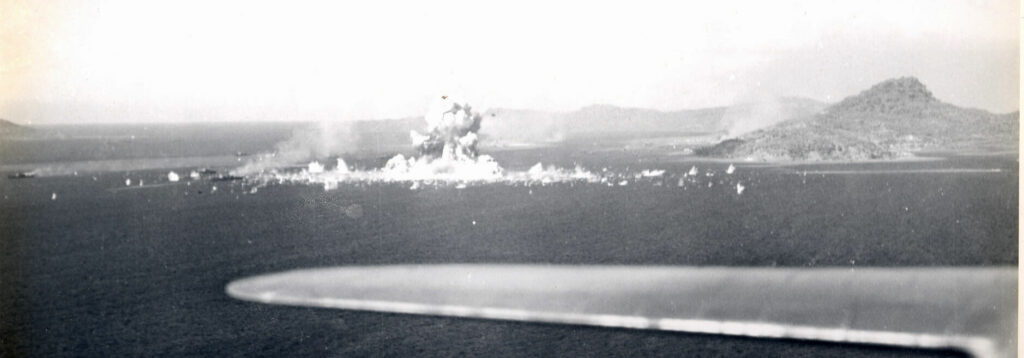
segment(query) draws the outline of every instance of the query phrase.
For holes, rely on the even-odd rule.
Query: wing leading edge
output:
[[[233,298],[264,303],[344,309],[644,329],[773,338],[785,338],[912,347],[960,349],[978,357],[1016,357],[1017,268],[1013,267],[883,268],[785,268],[626,266],[510,265],[467,264],[463,265],[410,265],[337,267],[289,271],[240,279],[227,285],[226,291]]]

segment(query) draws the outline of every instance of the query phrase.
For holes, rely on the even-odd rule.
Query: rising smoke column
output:
[[[406,158],[400,154],[389,160],[381,170],[381,174],[389,178],[411,180],[483,181],[499,180],[505,171],[491,156],[479,155],[477,148],[479,138],[477,133],[480,128],[482,117],[479,112],[474,112],[468,103],[457,101],[447,96],[441,96],[431,106],[424,118],[427,126],[425,135],[413,130],[410,134],[414,147],[418,152],[417,156]]]
[[[350,168],[338,157],[338,165],[332,170],[327,170],[318,162],[312,162],[301,172],[279,171],[275,169],[256,171],[250,179],[257,182],[291,182],[323,184],[326,191],[337,188],[338,183],[413,182],[411,189],[435,183],[458,183],[462,188],[467,183],[508,183],[541,184],[582,181],[587,182],[598,182],[605,179],[578,166],[572,169],[565,169],[538,163],[526,171],[506,171],[492,156],[478,153],[479,132],[483,116],[467,103],[457,101],[447,96],[439,96],[424,117],[426,124],[425,134],[412,130],[410,135],[417,154],[409,157],[399,154],[388,160],[382,168],[362,170]]]
[[[276,169],[334,155],[340,155],[355,150],[358,139],[358,134],[350,121],[320,121],[308,126],[297,128],[289,139],[276,144],[272,152],[255,155],[244,165],[231,171],[231,175],[248,175]]]
[[[472,107],[467,103],[458,103],[446,96],[442,96],[440,101],[434,103],[424,118],[427,123],[427,134],[421,134],[415,131],[409,133],[421,157],[432,159],[441,158],[451,160],[473,160],[477,158],[478,133],[482,119],[480,113],[472,111]]]

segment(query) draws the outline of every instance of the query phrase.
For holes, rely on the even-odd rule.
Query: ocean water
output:
[[[223,292],[224,284],[238,277],[297,268],[355,264],[490,262],[495,263],[630,264],[822,267],[972,265],[1017,264],[1017,164],[1015,155],[959,156],[944,154],[930,161],[797,165],[780,166],[737,162],[734,174],[724,174],[729,163],[672,155],[665,148],[619,148],[600,141],[490,152],[505,167],[524,169],[539,161],[569,167],[577,164],[594,171],[666,170],[665,176],[617,185],[593,184],[429,186],[410,191],[408,183],[342,185],[331,191],[319,185],[273,184],[258,187],[249,182],[167,181],[169,169],[182,174],[201,167],[232,169],[235,151],[257,153],[288,137],[294,128],[272,127],[215,135],[181,135],[181,141],[135,135],[135,146],[102,152],[109,133],[82,139],[86,144],[65,139],[4,143],[2,167],[15,168],[127,159],[191,158],[189,163],[167,162],[172,168],[137,166],[137,162],[22,180],[0,179],[0,301],[2,346],[5,355],[52,356],[252,356],[625,355],[742,356],[928,356],[957,354],[862,346],[445,318],[272,306],[231,300]],[[393,152],[369,151],[347,158],[354,167],[379,167]],[[679,186],[679,179],[695,165],[701,174]],[[136,130],[119,128],[130,137]]]

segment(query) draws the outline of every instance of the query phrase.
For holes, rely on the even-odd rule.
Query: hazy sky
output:
[[[668,110],[725,105],[762,96],[793,95],[833,102],[887,78],[910,75],[919,77],[937,97],[955,104],[1003,112],[1019,108],[1019,0],[964,1],[720,1],[689,5],[632,1],[588,2],[513,1],[497,5],[450,1],[321,3],[170,1],[0,1],[0,117],[23,123],[88,122],[260,120],[340,120],[420,116],[437,94],[456,94],[479,107],[569,110],[596,103]]]

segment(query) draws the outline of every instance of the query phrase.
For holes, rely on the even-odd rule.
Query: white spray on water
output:
[[[407,157],[401,154],[395,155],[382,168],[366,170],[352,170],[340,157],[334,170],[328,170],[317,161],[310,162],[305,169],[299,172],[283,172],[267,166],[267,162],[250,163],[233,172],[249,176],[257,181],[270,182],[293,182],[325,184],[325,189],[334,189],[337,183],[354,182],[420,182],[443,183],[530,182],[547,183],[577,181],[599,181],[600,177],[578,166],[570,170],[551,166],[546,167],[539,163],[527,171],[507,171],[491,156],[479,154],[477,147],[479,141],[478,132],[483,117],[467,103],[458,101],[449,96],[443,96],[432,105],[424,118],[427,126],[424,133],[412,131],[410,137],[418,155]],[[412,189],[418,189],[421,185],[413,184]],[[293,163],[277,163],[283,166]]]
[[[236,175],[244,175],[247,183],[258,186],[276,183],[290,183],[320,185],[328,192],[344,184],[388,183],[401,182],[408,183],[409,190],[419,190],[426,186],[449,186],[460,189],[476,184],[499,183],[514,185],[541,185],[582,182],[624,187],[633,183],[650,182],[656,186],[665,186],[665,181],[676,177],[661,169],[647,169],[637,172],[618,172],[605,168],[597,174],[578,165],[571,169],[537,163],[526,170],[506,170],[493,157],[479,153],[478,148],[480,126],[483,117],[467,103],[443,95],[436,101],[425,116],[426,127],[424,132],[412,131],[409,135],[417,154],[410,156],[398,154],[391,158],[380,168],[358,169],[351,167],[340,156],[332,169],[315,159],[340,154],[325,152],[323,157],[295,156],[299,161],[277,162],[285,156],[277,155],[275,160],[257,160],[231,172]],[[683,186],[688,182],[704,184],[707,179],[698,178],[699,169],[695,166],[680,174],[677,186]],[[310,161],[301,169],[289,169],[303,160]],[[277,148],[294,147],[295,140],[289,140]],[[709,170],[705,174],[710,178],[714,174]],[[298,151],[308,155],[310,151]],[[707,188],[713,183],[707,182]]]
[[[288,140],[276,144],[273,152],[256,155],[244,165],[232,171],[231,175],[246,176],[263,173],[310,160],[341,154],[354,149],[356,142],[352,123],[347,121],[325,121],[316,122],[307,127],[296,129]]]

